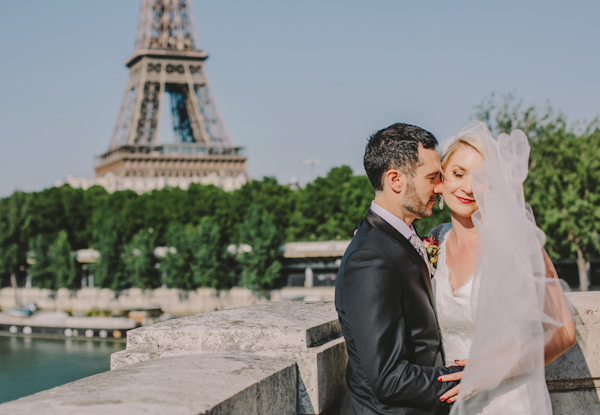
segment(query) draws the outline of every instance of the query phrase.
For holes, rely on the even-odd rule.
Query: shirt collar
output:
[[[370,207],[373,212],[379,216],[393,227],[399,232],[408,240],[414,233],[416,236],[416,232],[413,226],[409,226],[402,220],[396,216],[380,206],[375,203],[373,200]]]

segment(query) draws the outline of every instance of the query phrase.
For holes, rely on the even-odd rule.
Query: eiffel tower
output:
[[[177,186],[185,188],[192,182],[214,184],[227,190],[238,188],[249,179],[243,148],[234,146],[219,113],[203,64],[208,56],[199,49],[194,26],[191,0],[141,0],[139,20],[134,54],[126,63],[130,73],[115,128],[107,151],[97,157],[95,168],[96,178],[93,184],[102,184],[110,191],[128,188],[142,192],[166,186]],[[175,139],[170,143],[159,143],[159,134],[161,122],[161,109],[166,100],[170,106]]]

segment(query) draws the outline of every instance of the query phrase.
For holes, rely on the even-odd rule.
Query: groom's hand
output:
[[[443,402],[451,403],[455,401],[459,392],[461,387],[460,382],[458,385],[452,388],[447,391],[440,397],[440,401]],[[438,379],[439,382],[458,381],[462,379],[463,372],[462,371],[440,376]],[[456,366],[464,367],[467,363],[467,359],[463,360],[456,360],[455,362]]]

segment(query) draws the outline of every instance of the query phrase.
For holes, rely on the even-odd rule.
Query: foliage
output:
[[[191,234],[193,250],[193,260],[191,264],[192,273],[195,286],[220,289],[229,288],[231,285],[231,277],[233,270],[227,257],[226,242],[222,237],[219,227],[207,218],[203,218]]]
[[[0,286],[7,286],[10,282],[10,275],[20,276],[24,276],[26,265],[26,255],[29,243],[30,228],[31,218],[33,213],[31,209],[31,195],[17,191],[7,198],[0,201],[0,272]]]
[[[492,94],[488,97],[484,98],[480,104],[475,107],[476,111],[474,117],[479,120],[483,121],[488,125],[493,136],[496,137],[501,133],[509,133],[514,129],[522,129],[528,137],[530,141],[534,141],[540,136],[547,136],[562,128],[566,128],[566,117],[560,112],[556,113],[552,106],[548,103],[542,110],[534,105],[528,107],[524,107],[523,100],[519,100],[512,94],[507,94],[501,97]]]
[[[191,242],[190,229],[186,230],[184,226],[177,222],[169,227],[166,234],[167,251],[164,258],[161,261],[161,270],[164,274],[164,282],[168,288],[178,288],[186,290],[192,290],[196,288],[192,268],[192,264],[194,259],[192,243]]]
[[[49,246],[48,255],[50,260],[49,269],[50,273],[54,276],[57,288],[63,288],[74,289],[79,288],[79,282],[77,276],[77,272],[75,264],[75,260],[72,254],[71,246],[68,240],[68,236],[65,230],[60,230],[54,242]]]
[[[254,180],[246,184],[232,194],[233,204],[235,216],[244,218],[250,206],[255,205],[271,213],[275,225],[278,231],[281,235],[285,235],[290,223],[295,204],[294,194],[288,185],[280,185],[274,177],[265,177],[261,180]],[[235,231],[239,232],[239,227],[242,222],[237,222]],[[300,189],[295,192],[301,192],[305,189]]]
[[[354,176],[350,167],[346,166],[332,168],[326,176],[317,178],[314,182],[307,185],[305,189],[299,189],[295,194],[295,207],[288,232],[287,240],[313,240],[339,240],[350,239],[359,222],[365,215],[373,198],[373,190],[366,176]]]
[[[155,244],[154,231],[153,227],[148,229],[143,229],[134,235],[130,243],[125,246],[121,259],[124,265],[124,269],[127,274],[126,280],[130,281],[133,286],[144,289],[149,288],[158,288],[161,284],[160,277],[160,273],[157,267],[157,260],[154,254]]]
[[[575,256],[578,260],[581,287],[584,291],[587,287],[585,264],[600,253],[600,245],[598,239],[600,232],[600,127],[597,118],[587,123],[579,122],[569,125],[565,116],[561,112],[556,113],[550,105],[541,111],[533,105],[526,108],[512,96],[508,95],[499,101],[493,96],[485,100],[478,108],[477,117],[487,122],[497,133],[502,132],[510,133],[511,129],[520,128],[527,134],[531,145],[529,175],[525,183],[525,196],[535,213],[538,226],[546,232],[547,238],[546,249],[552,258],[567,258]]]
[[[240,253],[239,260],[242,270],[242,285],[255,290],[265,290],[272,284],[279,275],[281,264],[279,261],[279,250],[281,239],[273,220],[272,216],[263,208],[257,205],[250,205],[240,229],[240,243],[250,246],[251,252]]]
[[[40,288],[51,289],[56,289],[56,280],[51,271],[51,263],[49,254],[50,244],[48,236],[41,234],[39,234],[30,240],[29,247],[30,258],[33,260],[29,271],[33,286]]]
[[[19,192],[0,200],[0,286],[9,285],[11,275],[15,275],[21,284],[28,271],[36,287],[56,288],[60,286],[77,287],[78,282],[66,254],[69,244],[72,251],[93,247],[102,254],[97,263],[89,265],[97,285],[117,290],[131,286],[156,287],[164,283],[169,287],[191,290],[201,287],[227,288],[231,286],[233,269],[242,270],[242,284],[255,289],[263,289],[269,286],[280,273],[279,247],[285,241],[349,240],[373,198],[373,192],[366,176],[356,176],[349,166],[339,166],[303,187],[295,189],[278,183],[273,177],[250,181],[236,191],[228,192],[211,185],[192,184],[187,190],[169,187],[142,194],[127,190],[110,193],[98,185],[85,190],[63,186],[32,193]],[[536,214],[538,224],[548,235],[547,249],[553,258],[581,257],[587,261],[598,255],[599,209],[600,135],[597,122],[568,124],[565,116],[550,107],[527,107],[512,96],[487,98],[477,107],[476,116],[488,123],[495,134],[517,128],[523,128],[531,142],[530,175],[525,184],[526,197]],[[449,221],[449,211],[435,208],[432,216],[415,222],[418,231],[423,236],[437,224]],[[252,253],[228,255],[226,247],[231,244],[238,246],[243,243],[252,246]],[[164,258],[154,258],[155,247],[168,247]],[[28,252],[37,261],[27,269]],[[60,280],[53,270],[60,268]],[[55,254],[60,264],[53,264]]]
[[[445,223],[449,223],[451,220],[450,211],[446,206],[443,210],[439,210],[437,202],[434,206],[432,215],[429,217],[416,220],[413,224],[416,229],[418,234],[422,237],[427,236],[431,230],[440,224]]]
[[[229,193],[213,185],[192,184],[187,191],[184,204],[185,209],[181,216],[180,222],[184,224],[198,225],[203,218],[208,218],[219,228],[224,238],[231,240],[234,236],[234,230],[243,216],[236,210],[238,205],[235,201],[235,192]]]
[[[85,312],[84,315],[86,317],[109,317],[113,314],[111,310],[100,310],[96,308],[92,308],[92,309]]]
[[[90,264],[90,269],[94,274],[95,284],[103,288],[109,288],[115,290],[125,289],[127,285],[124,277],[123,266],[121,255],[123,243],[120,224],[117,217],[107,217],[103,222],[102,221],[94,231],[94,248],[100,253],[100,257],[96,263]]]

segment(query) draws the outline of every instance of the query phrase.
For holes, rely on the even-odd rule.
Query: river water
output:
[[[0,336],[0,403],[12,400],[89,376],[105,371],[110,370],[110,354],[125,349],[125,342],[92,341],[88,340],[57,340]]]

